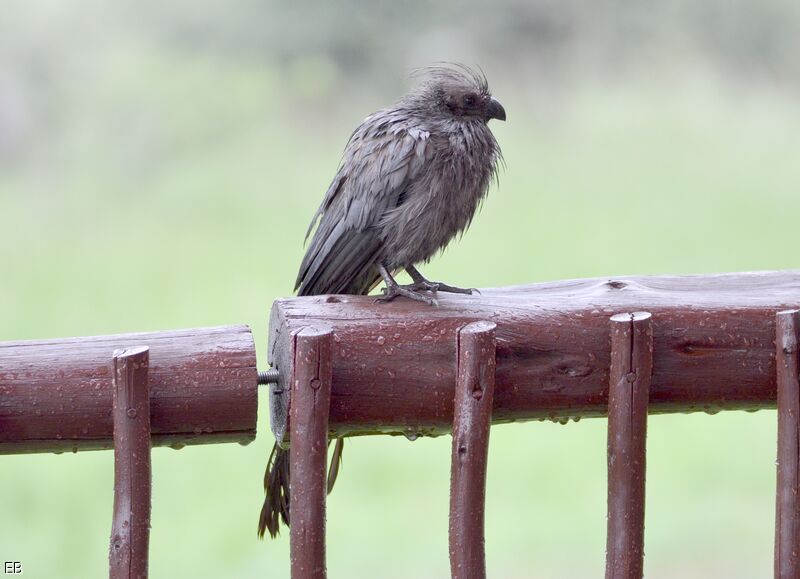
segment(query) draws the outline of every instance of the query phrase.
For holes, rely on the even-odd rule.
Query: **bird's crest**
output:
[[[489,94],[489,89],[488,82],[485,75],[481,69],[474,69],[466,65],[460,63],[444,62],[440,62],[432,65],[415,69],[411,73],[410,77],[424,79],[420,86],[424,87],[446,84],[460,86],[469,86],[476,92],[484,94]]]

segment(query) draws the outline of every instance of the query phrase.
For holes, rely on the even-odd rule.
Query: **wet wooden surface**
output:
[[[774,564],[774,577],[781,579],[800,579],[800,370],[798,344],[800,337],[800,312],[792,310],[781,312],[777,315],[776,344],[778,392],[778,446],[777,469],[775,552]]]
[[[776,407],[775,312],[800,305],[800,271],[669,277],[624,277],[578,280],[482,290],[481,295],[465,296],[439,293],[439,307],[432,307],[399,298],[390,304],[376,304],[370,296],[321,296],[279,299],[271,313],[269,355],[285,377],[292,363],[286,357],[291,336],[305,326],[323,323],[333,328],[333,386],[330,427],[334,436],[376,433],[435,434],[450,431],[453,413],[457,329],[472,321],[487,320],[497,323],[497,370],[493,422],[540,419],[563,420],[573,417],[605,415],[607,408],[610,358],[609,317],[620,312],[647,311],[652,313],[655,365],[651,387],[650,412],[685,412]],[[284,392],[272,398],[286,405],[284,383],[274,387]]]
[[[154,446],[226,442],[246,443],[254,439],[256,430],[257,396],[256,354],[250,329],[245,326],[225,327],[76,338],[12,342],[0,342],[0,453],[55,452],[111,448],[113,443],[111,356],[116,349],[147,345],[150,353],[149,385],[151,394],[151,422]]]
[[[629,314],[616,314],[611,319],[611,366],[610,370],[607,450],[608,470],[608,505],[606,561],[606,579],[641,579],[643,574],[645,505],[646,438],[649,392],[653,366],[652,318],[649,313],[637,312]]]
[[[449,553],[452,579],[486,579],[485,549],[485,496],[491,415],[495,378],[495,353],[496,349],[495,324],[491,322],[473,322],[458,331],[457,377],[452,442],[449,526]]]
[[[324,579],[326,575],[325,547],[326,541],[325,522],[327,476],[328,419],[330,400],[332,369],[331,365],[332,335],[330,329],[305,328],[295,336],[293,357],[295,361],[292,388],[291,430],[293,443],[290,450],[291,482],[290,509],[290,550],[292,579]]]
[[[150,405],[148,372],[149,368],[149,352],[147,346],[114,351],[111,363],[113,386],[114,452],[115,461],[113,518],[109,553],[110,579],[143,579],[148,578],[152,483],[151,468]]]

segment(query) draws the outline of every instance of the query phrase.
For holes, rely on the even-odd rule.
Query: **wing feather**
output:
[[[367,293],[379,277],[377,269],[382,243],[379,226],[385,215],[402,203],[432,152],[427,131],[403,121],[391,112],[383,111],[369,117],[353,134],[345,151],[342,164],[313,219],[309,231],[316,227],[301,265],[295,287],[300,295],[313,295],[327,293]]]

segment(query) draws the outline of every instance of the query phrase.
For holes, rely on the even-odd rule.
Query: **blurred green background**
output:
[[[309,3],[268,2],[61,2],[4,2],[0,38],[0,341],[243,323],[253,326],[263,367],[267,316],[272,299],[291,294],[305,229],[334,172],[348,135],[363,117],[403,94],[411,69],[445,59],[481,65],[508,113],[508,123],[492,123],[507,165],[468,234],[423,270],[429,278],[480,287],[575,277],[627,274],[709,272],[797,267],[797,218],[800,202],[800,4],[792,0],[634,3],[561,1]],[[766,577],[771,574],[774,503],[775,413],[655,416],[649,426],[646,575],[653,578]],[[498,427],[492,431],[487,516],[488,575],[511,579],[601,577],[605,542],[605,421],[585,420],[576,424],[530,423]],[[409,440],[377,436],[353,440],[346,449],[344,468],[328,506],[328,563],[331,577],[437,579],[448,576],[447,533],[449,438]],[[260,543],[255,535],[264,465],[272,442],[262,399],[258,440],[246,447],[234,445],[155,450],[151,573],[152,577],[288,577],[288,537]],[[0,560],[22,560],[26,577],[106,577],[113,488],[111,452],[88,452],[75,455],[5,456],[0,461]]]

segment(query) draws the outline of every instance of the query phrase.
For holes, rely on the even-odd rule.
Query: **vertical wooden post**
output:
[[[148,557],[151,503],[151,460],[150,399],[148,373],[149,361],[149,349],[145,346],[114,351],[112,359],[113,403],[113,428],[115,465],[114,508],[109,558],[111,579],[141,579],[148,577]]]
[[[800,579],[800,498],[798,494],[800,489],[800,389],[798,359],[798,343],[800,339],[800,310],[786,310],[778,313],[776,317],[776,358],[777,380],[778,438],[776,506],[776,526],[774,560],[774,577],[782,579]]]
[[[608,510],[606,564],[606,579],[639,579],[643,576],[645,489],[646,434],[649,393],[653,361],[653,347],[651,313],[638,312],[611,316],[611,357],[608,424]]]
[[[326,473],[328,430],[332,377],[331,346],[333,332],[329,329],[304,328],[294,336],[293,369],[290,404],[290,461],[291,483],[290,505],[291,521],[290,533],[291,579],[324,579],[326,575],[325,550],[325,523]]]
[[[489,438],[495,380],[496,352],[495,324],[491,322],[474,322],[460,329],[458,333],[457,357],[457,378],[455,396],[452,442],[449,534],[449,548],[452,579],[485,579],[486,573],[484,540],[485,494]]]

